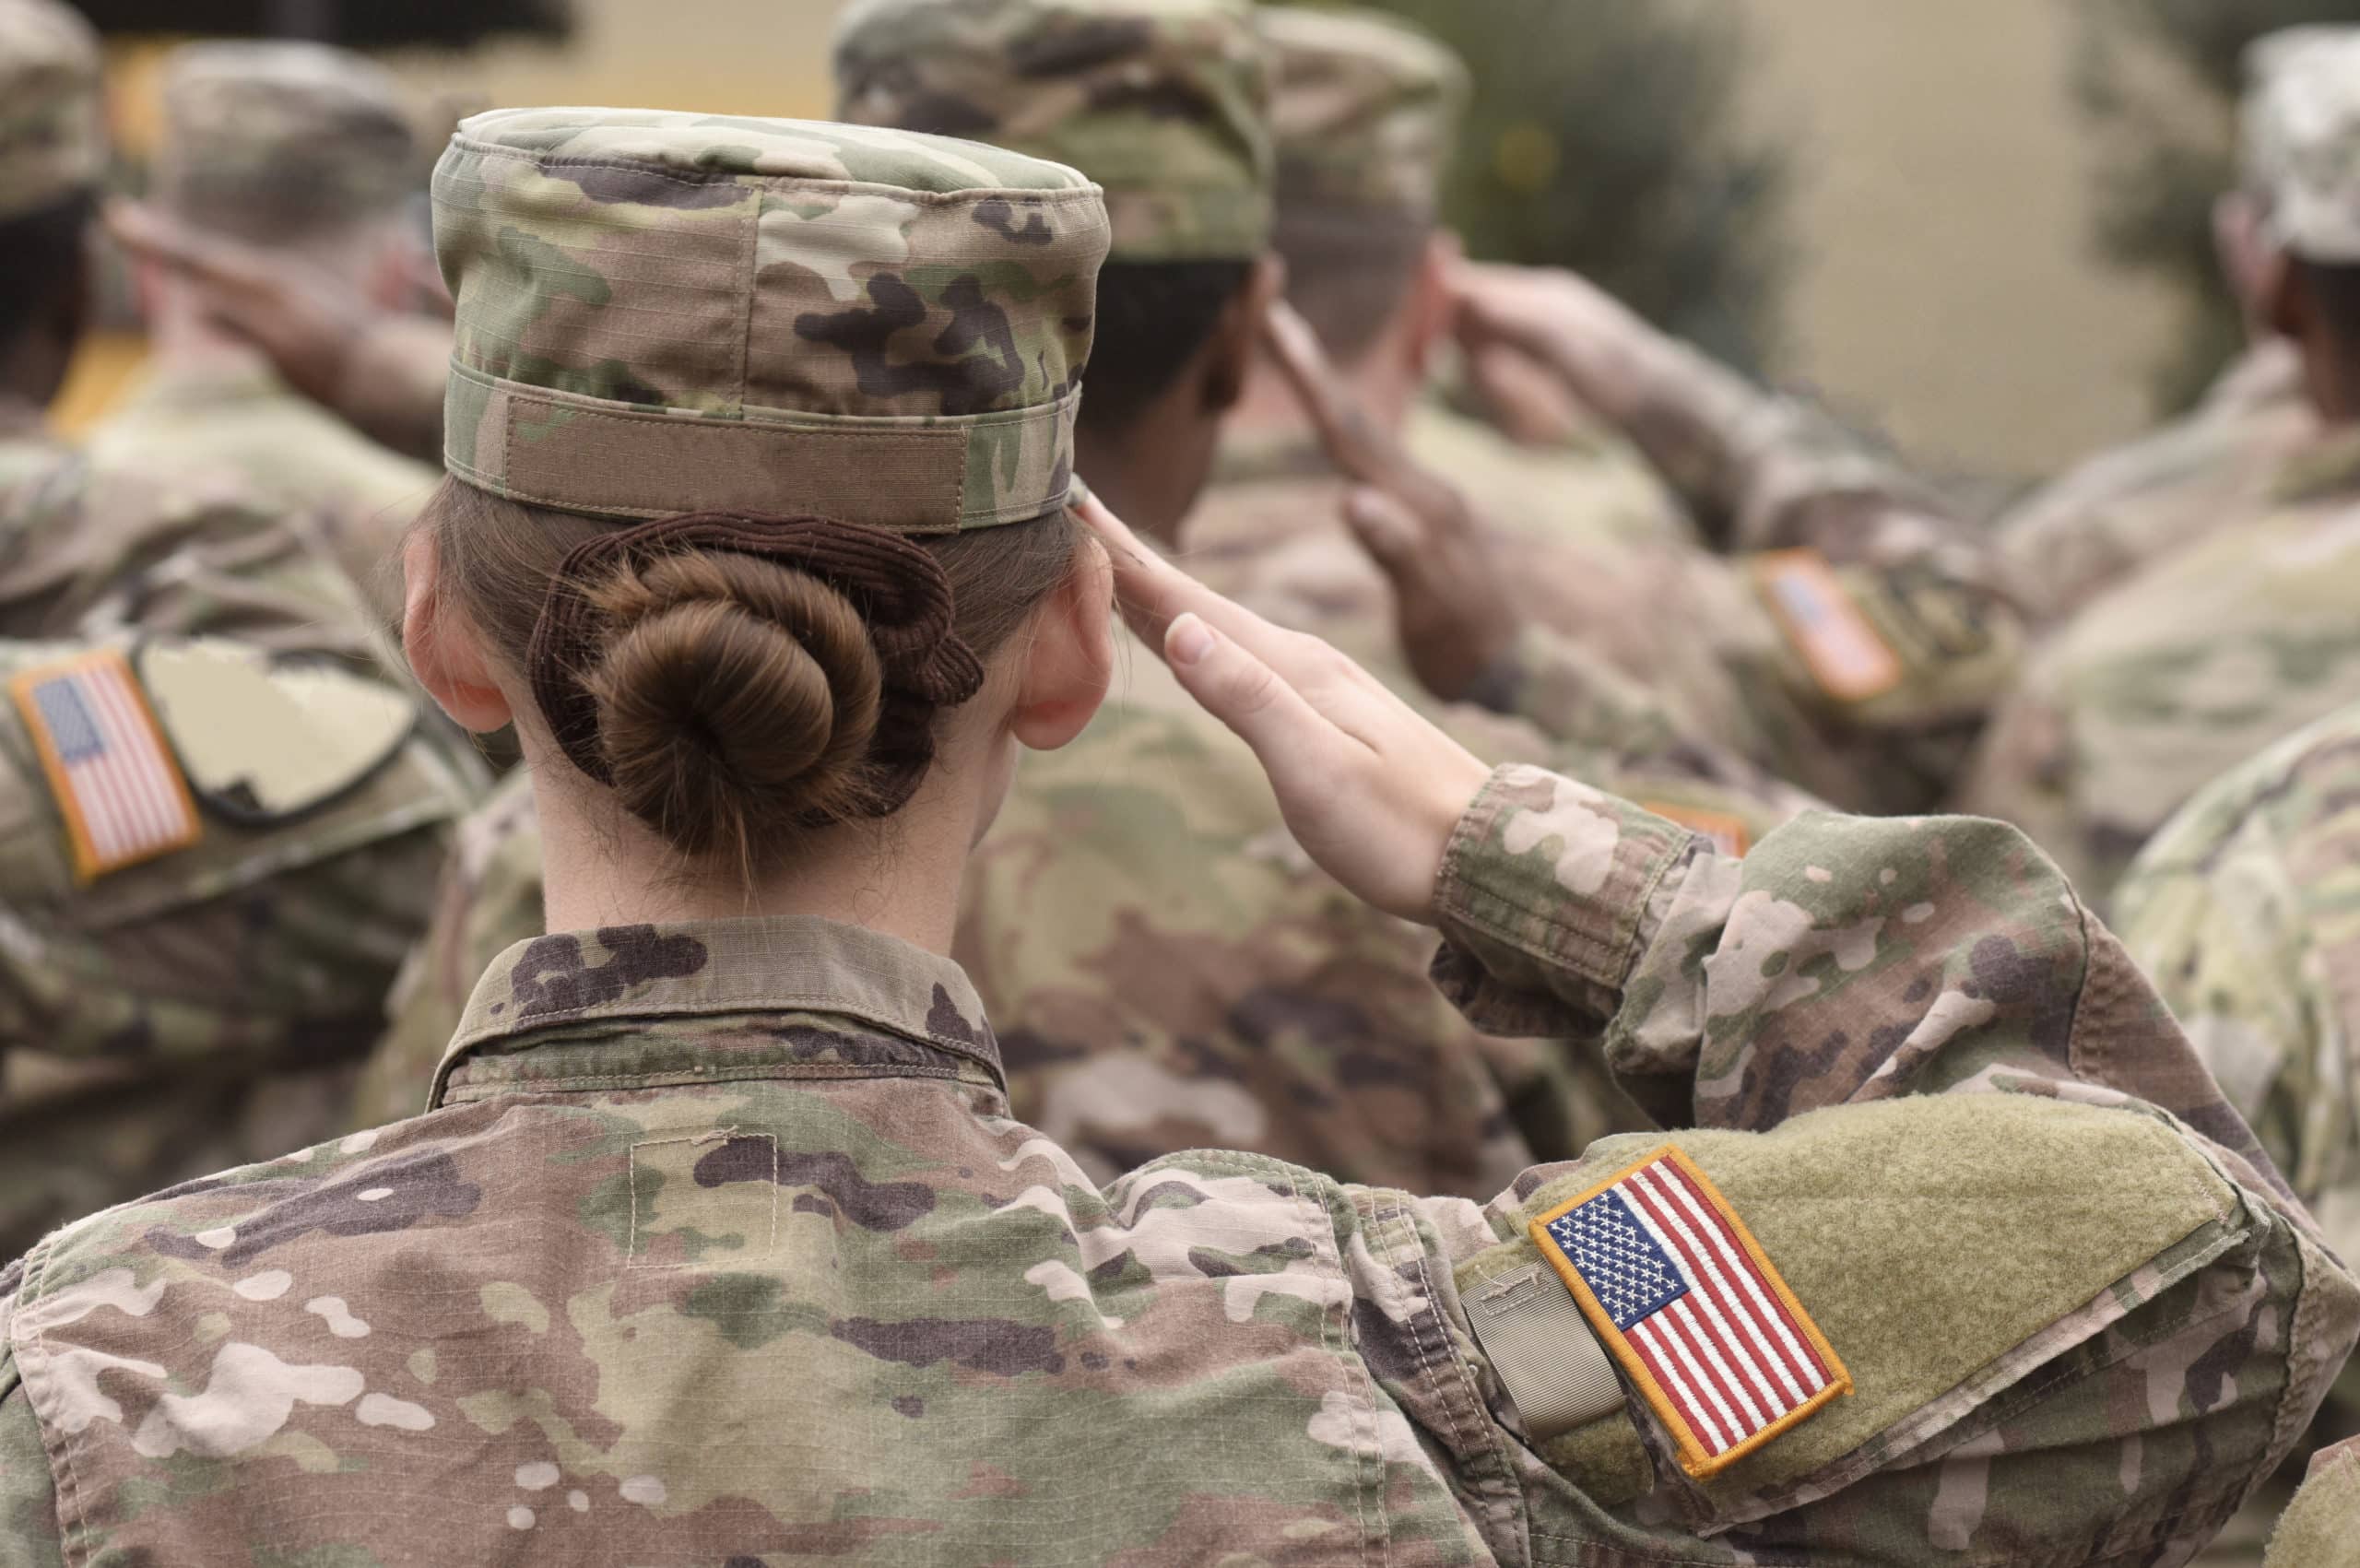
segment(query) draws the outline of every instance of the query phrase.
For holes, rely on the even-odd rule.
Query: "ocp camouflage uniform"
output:
[[[1740,848],[1813,801],[1733,759],[1699,748],[1624,745],[1625,734],[1559,740],[1468,706],[1434,703],[1402,658],[1385,578],[1340,522],[1342,489],[1328,459],[1304,429],[1233,425],[1225,433],[1212,484],[1186,520],[1178,553],[1193,574],[1279,623],[1315,633],[1343,649],[1483,756],[1527,760],[1548,759],[1712,830]],[[1434,39],[1395,19],[1371,12],[1264,6],[1253,13],[1275,79],[1270,110],[1280,223],[1354,234],[1430,236],[1466,90],[1464,66]],[[1635,627],[1637,561],[1666,542],[1693,543],[1693,532],[1681,509],[1627,443],[1606,434],[1558,450],[1522,447],[1432,399],[1416,406],[1399,435],[1415,458],[1472,490],[1477,513],[1515,563],[1506,576],[1524,597],[1523,610],[1610,649],[1621,670],[1646,681],[1668,674],[1656,655],[1674,640]]]
[[[324,46],[279,42],[184,44],[166,58],[159,88],[164,119],[149,197],[183,223],[262,244],[282,241],[290,207],[302,214],[301,233],[343,244],[398,219],[418,167],[408,108],[395,79],[366,59]],[[288,385],[257,355],[218,342],[198,349],[165,350],[151,360],[138,383],[91,432],[88,449],[94,464],[124,466],[149,477],[230,470],[275,502],[312,514],[332,553],[386,619],[399,613],[397,551],[400,536],[441,477],[433,468],[384,449]]]
[[[2352,1088],[2360,1066],[2360,902],[2354,895],[2355,848],[2360,839],[2360,705],[2302,730],[2203,789],[2146,845],[2115,895],[2124,942],[2187,1031],[2198,1053],[2310,1209],[2340,1256],[2360,1255],[2360,1131]],[[2312,1436],[2323,1440],[2360,1432],[2360,1376],[2347,1368]],[[2251,1508],[2234,1534],[2242,1538],[2242,1561],[2253,1561],[2268,1533],[2268,1515]],[[2262,1498],[2283,1503],[2283,1491],[2267,1491]]]
[[[25,695],[0,707],[0,1250],[16,1256],[56,1225],[152,1189],[272,1152],[287,1136],[320,1136],[342,1125],[359,1053],[381,1028],[384,990],[422,926],[453,820],[467,807],[472,779],[442,748],[414,733],[415,712],[402,690],[312,660],[288,661],[245,645],[110,642],[151,709],[171,768],[188,790],[195,842],[135,864],[77,869],[68,794],[39,753]],[[94,643],[0,643],[0,678],[27,681],[88,656]],[[233,735],[226,760],[207,735]]]
[[[2360,432],[2343,431],[2323,442],[2286,476],[2274,509],[2241,527],[2205,537],[2141,572],[2089,605],[2030,659],[2021,689],[2002,705],[1957,802],[1963,809],[2017,821],[2057,857],[2086,897],[2105,901],[2140,847],[2208,781],[2305,725],[2360,700],[2360,631],[2349,611],[2360,585]]]
[[[1682,506],[1620,440],[1569,452],[1534,451],[1438,408],[1415,415],[1405,432],[1412,455],[1461,489],[1495,538],[1524,617],[1540,628],[1553,655],[1517,659],[1490,682],[1486,699],[1537,722],[1627,794],[1671,796],[1684,776],[1691,798],[1663,800],[1697,822],[1748,839],[1818,797],[1893,809],[1928,805],[2012,664],[2013,618],[1990,584],[1995,573],[1958,527],[1930,514],[1894,475],[1798,408],[1755,393],[1699,357],[1657,339],[1646,366],[1670,384],[1658,399],[1712,416],[1691,430],[1659,420],[1634,432],[1717,532],[1757,552],[1739,565],[1700,549]],[[1257,13],[1275,59],[1281,214],[1307,207],[1317,224],[1430,231],[1460,100],[1463,67],[1437,43],[1386,18],[1279,7]],[[1415,689],[1394,644],[1389,588],[1340,522],[1341,488],[1306,433],[1233,432],[1219,481],[1186,525],[1183,554],[1192,572],[1271,618],[1334,641],[1407,694]],[[1774,607],[1780,594],[1807,594],[1882,666],[1823,677]]]
[[[77,865],[77,830],[59,772],[37,760],[30,683],[0,709],[0,1251],[14,1256],[64,1220],[334,1127],[388,978],[421,925],[449,825],[471,790],[466,760],[418,735],[409,701],[362,672],[374,648],[361,604],[341,572],[313,551],[301,524],[231,476],[187,473],[162,479],[90,464],[43,431],[40,411],[20,400],[0,409],[0,670],[26,680],[110,646],[130,660],[122,677],[159,711],[167,768],[185,783],[194,842],[137,863]],[[0,215],[34,210],[88,189],[100,165],[98,44],[74,13],[39,0],[0,0]],[[300,706],[259,723],[289,685],[345,709],[332,721]],[[201,633],[237,639],[195,666],[167,640]],[[148,680],[157,663],[180,671],[169,703]]]
[[[2272,339],[2237,360],[2196,410],[2122,446],[2098,454],[2012,507],[1993,524],[2018,599],[2043,624],[2065,620],[2124,577],[2217,529],[2238,527],[2268,506],[2271,488],[2288,462],[2320,437],[2320,422],[2302,386],[2299,359],[2290,343]]]
[[[1498,774],[1467,819],[1441,886],[1449,984],[1469,1007],[1601,1039],[1616,1066],[1693,1097],[1697,1125],[1673,1137],[1737,1211],[1846,1365],[1856,1390],[1728,1470],[1691,1480],[1653,1403],[1615,1385],[1602,1414],[1545,1439],[1517,1401],[1545,1404],[1497,1316],[1564,1297],[1524,1225],[1651,1151],[1663,1135],[1606,1138],[1574,1163],[1533,1169],[1489,1206],[1351,1185],[1246,1153],[1172,1155],[1101,1189],[1053,1140],[1008,1116],[1000,1048],[955,965],[874,933],[794,917],[552,935],[509,951],[481,983],[424,1116],[85,1220],[0,1278],[0,1563],[51,1564],[165,1554],[190,1563],[404,1551],[436,1561],[607,1562],[1216,1560],[1227,1553],[1329,1562],[2179,1562],[2292,1441],[2360,1324],[2360,1302],[2125,960],[2029,843],[1999,823],[1806,818],[1737,863],[1609,798],[1528,769]]]
[[[1248,751],[1178,690],[1149,650],[1128,646],[1126,684],[1081,737],[1054,755],[1028,758],[995,831],[970,864],[957,949],[1008,1042],[1014,1106],[1103,1177],[1175,1149],[1211,1144],[1251,1149],[1355,1179],[1473,1195],[1487,1193],[1541,1150],[1566,1152],[1635,1114],[1578,1059],[1528,1043],[1484,1040],[1433,999],[1423,979],[1425,936],[1364,908],[1310,864],[1287,833]],[[950,6],[872,0],[847,12],[834,47],[841,112],[848,119],[981,136],[1043,157],[1069,158],[1109,192],[1112,257],[1130,263],[1253,258],[1268,246],[1270,223],[1269,59],[1246,7],[1223,0],[1167,4],[999,0]],[[1469,711],[1461,736],[1487,755],[1540,756],[1544,738]]]
[[[1368,909],[1315,868],[1288,834],[1248,750],[1178,690],[1148,649],[1127,645],[1121,687],[1083,737],[1056,753],[1029,757],[964,885],[958,952],[1000,1020],[1015,1107],[1105,1178],[1159,1153],[1204,1145],[1239,1147],[1367,1179],[1473,1195],[1492,1191],[1534,1158],[1534,1140],[1565,1152],[1631,1112],[1595,1082],[1575,1096],[1559,1081],[1575,1068],[1558,1054],[1478,1037],[1423,982],[1431,942],[1421,931]],[[1024,86],[1065,107],[1103,104],[1114,160],[1091,171],[1112,183],[1198,171],[1184,204],[1146,190],[1111,203],[1110,241],[1119,254],[1253,253],[1268,222],[1261,58],[1235,6],[1193,0],[1180,6],[867,7],[851,14],[838,49],[848,106],[875,112],[941,67],[962,90],[982,90],[961,51],[976,36],[1046,63]],[[366,1087],[364,1118],[415,1110],[477,977],[506,944],[542,928],[537,821],[518,784],[471,821]],[[926,48],[870,46],[867,26],[926,29]],[[947,91],[919,97],[962,130],[980,111]]]
[[[2266,508],[2277,475],[2322,428],[2303,385],[2299,354],[2289,341],[2270,337],[2252,346],[2224,371],[2195,410],[2135,441],[2091,458],[2008,510],[1994,525],[2019,596],[2044,623],[2064,619],[2116,582],[2215,529],[2237,526]],[[2265,212],[2286,176],[2286,162],[2298,138],[2288,134],[2276,85],[2315,52],[2334,53],[2353,36],[2347,27],[2310,26],[2281,29],[2255,41],[2245,53],[2239,181],[2246,197]]]
[[[356,601],[338,575],[304,548],[310,525],[225,469],[146,472],[126,465],[101,467],[75,454],[45,430],[43,410],[20,396],[0,395],[0,637],[69,637],[97,627],[135,627],[151,632],[302,636],[304,647],[360,654],[368,645]],[[99,47],[87,23],[54,0],[0,0],[0,218],[20,218],[90,194],[105,164]]]
[[[46,1240],[0,1280],[0,1562],[294,1560],[589,1562],[1219,1560],[1758,1563],[1770,1559],[2171,1561],[2199,1542],[2290,1442],[2360,1328],[2360,1298],[2136,973],[2022,836],[1997,823],[1804,818],[1735,862],[1661,819],[1537,769],[1495,772],[1457,829],[1438,882],[1443,984],[1478,1020],[1587,1042],[1689,1122],[1677,1145],[1769,1260],[1796,1334],[1816,1323],[1829,1402],[1742,1456],[1679,1463],[1681,1405],[1625,1385],[1525,1226],[1657,1148],[1662,1135],[1604,1139],[1574,1163],[1528,1171],[1490,1206],[1345,1184],[1253,1153],[1176,1154],[1100,1189],[1054,1140],[1010,1118],[995,1033],[957,965],[876,933],[796,916],[551,934],[509,950],[483,979],[435,1079],[436,1112],[98,1215]],[[888,419],[919,449],[1006,425],[1026,432],[1006,465],[906,493],[891,528],[997,526],[1068,493],[1065,375],[1088,349],[1073,321],[1104,243],[1095,192],[1068,170],[980,147],[869,130],[645,112],[524,110],[470,120],[438,172],[439,231],[461,312],[449,461],[465,481],[610,517],[652,464],[689,507],[726,504],[743,475],[702,461],[716,436],[754,442],[804,506]],[[743,372],[718,332],[642,341],[647,419],[573,381],[602,323],[534,290],[543,269],[607,277],[655,226],[719,312],[784,310],[798,341]],[[858,391],[863,338],[833,305],[861,295],[917,309],[902,367],[931,390]],[[627,453],[593,476],[562,430],[607,416]],[[997,342],[1024,342],[1028,373],[986,393]],[[1594,1374],[1572,1405],[1548,1373],[1579,1362]],[[909,278],[1003,279],[946,299]]]

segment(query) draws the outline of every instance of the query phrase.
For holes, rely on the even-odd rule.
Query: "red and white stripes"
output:
[[[1851,1387],[1844,1368],[1728,1204],[1677,1149],[1667,1147],[1532,1222],[1531,1231],[1581,1299],[1595,1328],[1669,1427],[1690,1473],[1705,1475]],[[1610,1204],[1628,1213],[1627,1221],[1611,1218]],[[1648,1244],[1662,1256],[1651,1262],[1641,1254]]]

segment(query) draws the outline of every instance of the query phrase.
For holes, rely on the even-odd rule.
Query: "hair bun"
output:
[[[599,748],[620,802],[685,854],[760,858],[760,847],[814,825],[875,814],[878,805],[869,755],[879,731],[885,682],[879,658],[859,610],[836,588],[792,566],[746,554],[694,550],[623,562],[585,595],[606,628],[597,662],[579,678],[596,707]]]

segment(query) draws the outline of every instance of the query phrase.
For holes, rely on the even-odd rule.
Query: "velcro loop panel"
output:
[[[516,385],[455,365],[446,399],[446,466],[464,482],[515,501],[598,516],[651,518],[706,511],[819,515],[922,536],[1031,519],[1066,503],[1070,464],[1017,465],[1016,474],[970,463],[971,442],[987,435],[998,450],[1036,446],[1069,453],[1079,389],[1053,405],[1008,413],[929,420],[808,417],[796,419],[685,415]]]

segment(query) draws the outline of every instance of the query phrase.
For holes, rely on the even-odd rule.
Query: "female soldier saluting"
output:
[[[1574,1165],[1532,1171],[1490,1207],[1351,1187],[1257,1156],[1181,1154],[1096,1189],[1055,1145],[1006,1117],[996,1042],[947,949],[961,867],[1022,748],[1058,745],[1109,685],[1108,555],[1069,512],[1070,429],[1105,220],[1097,192],[1068,170],[982,147],[886,131],[668,113],[543,109],[470,120],[437,171],[437,242],[459,306],[444,487],[409,549],[407,643],[421,678],[463,723],[520,727],[547,835],[550,929],[486,975],[442,1068],[433,1114],[106,1212],[48,1238],[0,1280],[0,1563],[368,1562],[2135,1562],[2184,1557],[2291,1443],[2352,1339],[2360,1300],[2113,943],[2020,836],[1993,823],[1805,819],[1734,864],[1639,810],[1537,770],[1486,771],[1318,644],[1269,631],[1114,538],[1130,595],[1186,683],[1261,754],[1304,846],[1364,897],[1443,927],[1442,982],[1498,1027],[1598,1037],[1615,1067],[1688,1112],[1677,1135],[1606,1140]]]

